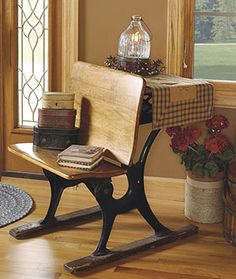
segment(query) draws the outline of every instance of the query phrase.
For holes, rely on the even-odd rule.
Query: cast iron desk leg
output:
[[[84,181],[80,180],[67,180],[51,172],[44,169],[45,176],[46,176],[50,184],[51,191],[51,195],[49,207],[45,217],[41,220],[14,228],[9,231],[10,234],[17,239],[23,239],[32,237],[44,234],[58,230],[63,229],[63,227],[70,225],[78,225],[86,223],[97,220],[101,218],[101,211],[99,206],[92,207],[57,216],[55,216],[56,211],[58,207],[62,194],[65,188],[74,186]]]
[[[186,226],[177,230],[171,230],[161,224],[152,211],[149,205],[145,194],[144,185],[144,170],[147,157],[152,144],[160,130],[153,130],[150,134],[144,146],[139,159],[138,162],[127,169],[128,189],[124,196],[119,199],[114,199],[112,195],[113,193],[113,186],[110,179],[88,179],[84,182],[92,194],[93,194],[101,208],[103,219],[103,227],[100,239],[96,248],[93,254],[87,257],[70,262],[65,264],[65,268],[72,273],[77,274],[94,269],[96,267],[119,260],[134,254],[160,246],[167,243],[170,243],[197,233],[198,229],[197,227],[192,225]],[[128,211],[135,208],[138,210],[147,222],[154,230],[154,235],[144,239],[115,248],[109,250],[106,246],[111,232],[113,223],[117,215]]]

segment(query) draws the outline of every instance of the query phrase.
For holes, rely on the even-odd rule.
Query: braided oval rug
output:
[[[30,212],[31,209],[33,205],[33,201],[29,194],[18,188],[17,187],[5,184],[0,184],[0,227],[2,227],[6,225],[14,222],[20,219]]]

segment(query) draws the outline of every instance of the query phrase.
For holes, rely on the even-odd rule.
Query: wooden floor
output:
[[[33,212],[22,220],[0,229],[0,279],[8,279],[77,278],[64,270],[63,264],[70,261],[86,256],[94,250],[100,233],[101,221],[91,223],[57,232],[31,239],[23,240],[16,240],[8,234],[9,229],[31,221],[35,221],[43,217],[47,208],[49,196],[49,188],[47,182],[41,181],[2,177],[2,183],[15,185],[25,190],[34,198],[36,206]],[[86,274],[84,278],[123,279],[127,276],[130,279],[156,278],[161,279],[199,279],[220,278],[231,279],[236,278],[236,248],[231,246],[223,238],[221,224],[199,224],[200,232],[196,235],[176,243],[152,251],[147,253],[143,253],[125,260],[94,273]],[[172,180],[147,178],[146,183],[146,190],[151,206],[162,222],[172,228],[178,227],[190,222],[184,216],[184,193],[183,180]],[[152,234],[152,231],[139,215],[137,211],[132,211],[117,218],[108,246],[120,245]],[[82,187],[66,189],[58,213],[60,214],[94,205],[96,205],[92,196],[82,184]],[[119,185],[115,194],[117,198],[125,189],[126,180],[122,177],[114,180],[114,184]]]

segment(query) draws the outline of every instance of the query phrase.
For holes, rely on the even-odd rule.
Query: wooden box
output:
[[[40,147],[48,149],[51,149],[62,150],[68,147],[73,144],[77,144],[78,143],[79,135],[79,128],[68,129],[50,128],[44,128],[36,126],[34,126],[33,140],[33,144]]]
[[[39,127],[48,128],[62,128],[73,129],[75,125],[76,110],[72,109],[65,109],[67,110],[61,109],[44,109],[44,108],[38,110],[38,125]]]
[[[73,109],[74,107],[74,93],[55,92],[48,92],[43,94],[42,104],[42,108],[53,109]]]

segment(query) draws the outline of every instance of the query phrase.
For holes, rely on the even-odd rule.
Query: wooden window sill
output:
[[[225,81],[207,80],[215,86],[215,102],[214,100],[215,107],[226,108],[236,109],[236,82],[234,81]]]
[[[18,127],[20,128],[15,128],[11,130],[11,133],[16,134],[24,134],[33,135],[33,130],[34,129],[30,128]]]

